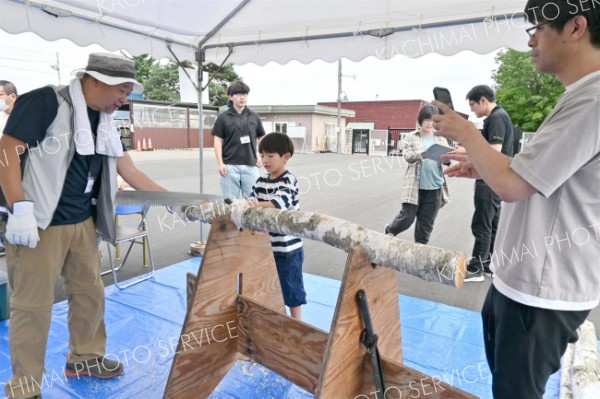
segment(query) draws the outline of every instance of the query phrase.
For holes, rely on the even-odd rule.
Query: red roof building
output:
[[[419,111],[426,102],[422,100],[390,100],[386,101],[344,101],[340,104],[342,109],[355,111],[355,117],[346,117],[346,131],[343,140],[343,151],[347,153],[361,153],[372,154],[377,153],[389,155],[396,154],[401,154],[403,134],[415,130],[417,126],[417,118]],[[336,102],[319,102],[320,106],[338,107]]]
[[[346,118],[346,124],[353,123],[374,123],[374,130],[387,130],[388,128],[403,129],[416,129],[417,117],[420,108],[428,102],[421,100],[388,100],[384,101],[342,101],[341,108],[356,111],[355,117]],[[337,102],[319,102],[318,105],[333,107],[337,107]]]

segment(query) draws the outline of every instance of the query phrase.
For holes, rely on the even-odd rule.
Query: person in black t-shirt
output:
[[[467,273],[464,282],[484,281],[484,274],[492,275],[489,265],[494,248],[494,244],[501,208],[501,199],[482,179],[476,179],[474,199],[475,210],[472,221],[471,227],[475,240],[473,251],[467,267]],[[482,131],[484,137],[493,149],[509,157],[513,156],[513,131],[512,122],[507,112],[497,104],[494,92],[488,85],[478,85],[471,89],[466,97],[472,110],[478,118],[486,117]]]
[[[219,115],[213,127],[212,134],[214,138],[214,149],[219,171],[222,195],[227,198],[240,198],[240,191],[243,198],[248,198],[252,192],[252,188],[259,176],[259,169],[262,165],[257,153],[258,141],[265,135],[265,131],[257,114],[250,110],[246,105],[250,88],[244,82],[235,82],[228,87],[227,92],[229,99],[228,103],[229,109]]]
[[[68,86],[41,88],[19,96],[0,140],[0,153],[4,154],[0,167],[0,183],[3,194],[2,203],[9,211],[6,228],[7,250],[7,267],[12,294],[10,302],[11,314],[9,341],[13,374],[11,379],[4,387],[6,395],[11,398],[41,397],[46,346],[54,297],[54,287],[59,276],[64,277],[64,290],[69,300],[69,352],[64,372],[67,377],[93,376],[100,378],[111,378],[122,374],[123,364],[104,357],[107,339],[104,322],[104,287],[101,279],[97,232],[106,239],[114,235],[114,198],[117,172],[135,189],[165,191],[162,187],[136,168],[128,154],[124,153],[118,130],[113,126],[111,114],[126,101],[132,90],[140,93],[143,89],[135,79],[135,66],[132,60],[111,54],[92,53],[87,66]]]

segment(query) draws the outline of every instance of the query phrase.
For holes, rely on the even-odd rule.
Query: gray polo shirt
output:
[[[572,84],[540,127],[533,139],[511,162],[511,168],[539,192],[521,202],[503,204],[491,267],[495,272],[494,285],[501,293],[518,302],[537,307],[560,310],[589,310],[598,304],[600,296],[600,70]]]

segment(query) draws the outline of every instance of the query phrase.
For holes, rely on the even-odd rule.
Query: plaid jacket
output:
[[[403,150],[402,152],[404,159],[408,164],[404,177],[403,189],[401,199],[401,203],[408,203],[418,205],[419,185],[422,160],[420,155],[422,142],[419,130],[405,135],[403,141]],[[442,194],[442,206],[449,202],[449,193],[445,175],[442,174],[444,180]],[[435,136],[435,143],[442,145],[449,146],[447,140],[442,137]],[[442,170],[442,164],[439,163],[440,171]]]

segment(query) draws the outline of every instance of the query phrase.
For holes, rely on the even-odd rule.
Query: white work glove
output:
[[[5,234],[8,242],[14,245],[23,245],[31,248],[35,248],[39,239],[38,228],[36,219],[34,215],[34,201],[18,201],[13,204],[13,211],[9,213]]]

